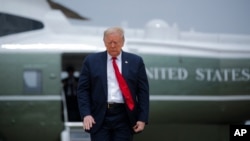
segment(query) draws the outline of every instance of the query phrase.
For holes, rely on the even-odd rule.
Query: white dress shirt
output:
[[[124,103],[123,97],[116,78],[115,73],[112,62],[112,58],[107,52],[107,77],[108,93],[108,101],[106,102],[111,103]],[[116,62],[118,66],[120,72],[121,74],[121,52],[118,57],[117,55],[117,57]]]

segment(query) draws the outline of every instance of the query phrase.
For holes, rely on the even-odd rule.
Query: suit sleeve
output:
[[[139,121],[143,121],[147,124],[148,123],[149,111],[149,88],[148,79],[146,73],[145,66],[143,61],[142,58],[140,58],[138,70],[138,84],[137,89],[138,107],[138,119]]]
[[[82,120],[86,115],[90,115],[91,114],[90,105],[90,75],[88,59],[87,56],[84,61],[82,66],[80,75],[79,80],[77,91],[78,104],[80,113]]]

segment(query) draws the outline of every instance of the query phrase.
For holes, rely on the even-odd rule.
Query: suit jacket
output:
[[[104,118],[107,107],[107,51],[96,53],[88,55],[84,60],[81,71],[79,80],[77,93],[78,101],[79,108],[82,120],[86,115],[92,115],[95,120],[96,124],[91,128],[90,132],[94,133],[99,129],[101,125]],[[122,51],[122,74],[126,81],[131,92],[133,98],[135,102],[135,107],[133,111],[127,110],[130,119],[131,127],[135,125],[136,121],[142,121],[148,124],[149,106],[149,86],[144,63],[141,57],[134,54],[129,53]]]

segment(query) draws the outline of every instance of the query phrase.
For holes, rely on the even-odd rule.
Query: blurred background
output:
[[[220,33],[243,34],[250,34],[250,20],[249,16],[250,12],[250,0],[242,0],[238,1],[232,0],[164,0],[154,0],[118,1],[114,0],[104,1],[92,1],[68,0],[53,0],[75,11],[84,17],[88,18],[89,20],[78,24],[95,25],[101,26],[124,25],[133,28],[140,28],[144,27],[147,22],[153,19],[161,19],[165,21],[170,25],[177,24],[182,31],[186,31],[193,30],[201,32],[212,33]]]

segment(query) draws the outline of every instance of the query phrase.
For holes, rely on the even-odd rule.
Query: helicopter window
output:
[[[0,37],[3,36],[11,34],[13,34],[28,31],[34,30],[41,29],[44,27],[43,23],[42,23],[39,21],[34,20],[22,17],[9,14],[3,13],[0,12]]]
[[[32,93],[30,92],[35,93],[33,92],[40,94],[42,90],[42,74],[40,70],[25,70],[23,74],[24,88],[25,93]]]

